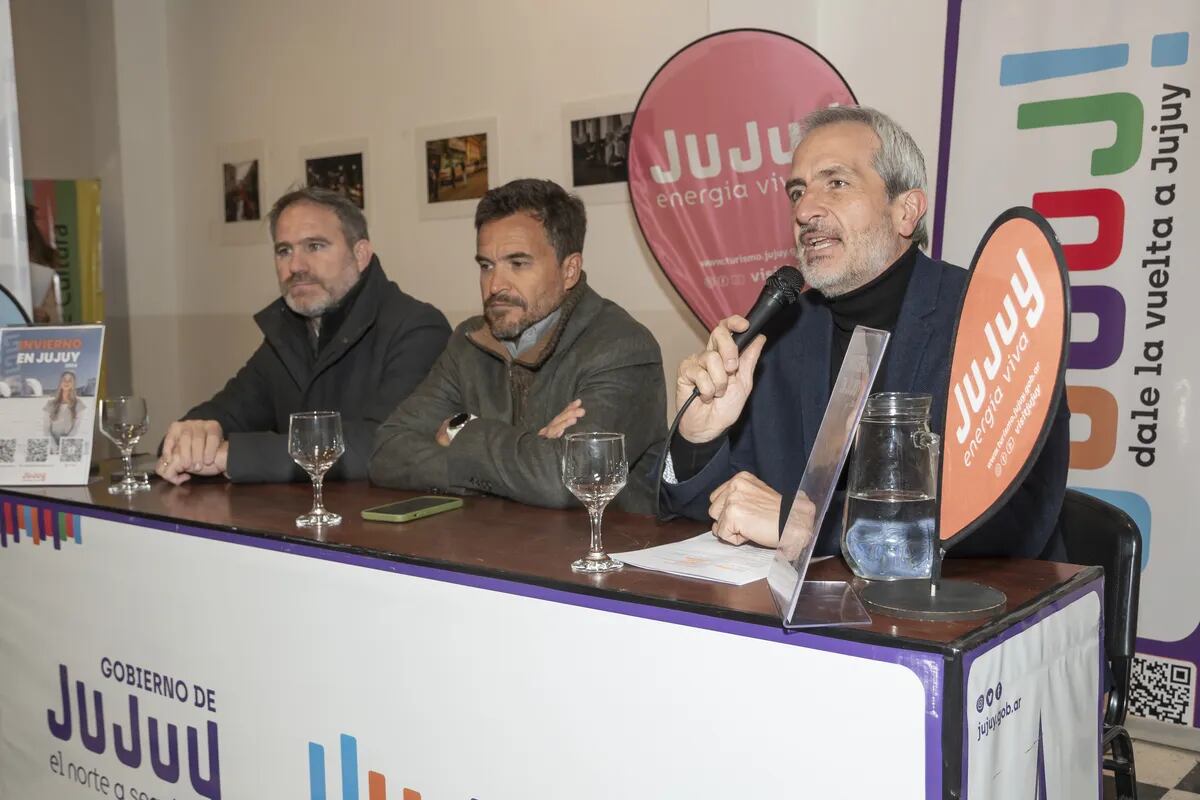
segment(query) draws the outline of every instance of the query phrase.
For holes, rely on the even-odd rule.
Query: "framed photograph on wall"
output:
[[[351,200],[361,209],[367,210],[367,182],[368,155],[366,138],[336,142],[323,143],[302,148],[300,154],[304,186],[318,186],[338,192]]]
[[[489,188],[497,185],[497,149],[496,118],[491,118],[419,128],[415,133],[417,175],[425,178],[417,181],[419,219],[424,220],[471,216],[479,200]]]
[[[565,104],[563,108],[564,141],[563,162],[567,185],[587,203],[609,203],[628,202],[628,182],[627,157],[633,114],[638,97],[629,95]]]
[[[218,145],[216,157],[220,194],[216,217],[221,244],[255,244],[263,241],[265,222],[270,202],[265,195],[265,147],[261,140]]]

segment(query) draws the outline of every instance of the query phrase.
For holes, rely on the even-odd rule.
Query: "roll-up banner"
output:
[[[1122,508],[1137,522],[1144,542],[1137,651],[1130,700],[1138,734],[1200,748],[1196,696],[1197,664],[1200,660],[1200,584],[1194,579],[1200,551],[1192,502],[1197,494],[1197,387],[1200,383],[1200,320],[1191,310],[1191,299],[1200,296],[1198,229],[1197,143],[1192,134],[1197,70],[1191,58],[1192,34],[1200,28],[1200,4],[1190,0],[1134,4],[1112,0],[1016,1],[952,0],[948,6],[935,254],[963,264],[998,209],[1027,204],[1049,219],[1062,243],[1069,270],[1073,336],[1068,349],[1065,397],[1072,411],[1070,484]]]

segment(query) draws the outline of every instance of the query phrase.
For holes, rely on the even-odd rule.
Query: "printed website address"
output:
[[[720,258],[699,260],[699,265],[703,268],[707,268],[723,266],[734,266],[747,263],[757,263],[772,259],[793,256],[793,251],[789,249],[768,250],[758,253],[730,256]]]

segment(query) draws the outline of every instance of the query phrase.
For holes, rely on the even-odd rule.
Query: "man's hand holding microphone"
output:
[[[679,420],[678,434],[692,444],[703,444],[721,438],[739,418],[753,389],[755,369],[767,340],[759,332],[773,314],[798,298],[803,282],[799,272],[791,267],[783,267],[770,278],[762,294],[747,317],[735,315],[723,319],[711,333],[704,351],[685,358],[679,367],[676,386],[677,408],[690,403]],[[709,513],[714,521],[713,532],[718,538],[736,545],[749,541],[772,547],[778,544],[781,495],[749,471],[741,471],[711,492]]]

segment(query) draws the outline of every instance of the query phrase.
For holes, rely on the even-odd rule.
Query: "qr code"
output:
[[[61,461],[65,463],[77,463],[81,461],[83,456],[84,444],[83,440],[78,438],[65,438],[60,441],[60,453]]]
[[[1134,661],[1131,680],[1129,712],[1137,716],[1190,727],[1193,723],[1195,703],[1195,665],[1188,662],[1152,656],[1136,655]]]
[[[0,439],[0,463],[14,463],[17,450],[17,444],[16,439]]]
[[[49,439],[42,438],[36,439],[28,439],[26,447],[26,455],[27,461],[34,463],[43,463],[47,461],[49,450]]]

